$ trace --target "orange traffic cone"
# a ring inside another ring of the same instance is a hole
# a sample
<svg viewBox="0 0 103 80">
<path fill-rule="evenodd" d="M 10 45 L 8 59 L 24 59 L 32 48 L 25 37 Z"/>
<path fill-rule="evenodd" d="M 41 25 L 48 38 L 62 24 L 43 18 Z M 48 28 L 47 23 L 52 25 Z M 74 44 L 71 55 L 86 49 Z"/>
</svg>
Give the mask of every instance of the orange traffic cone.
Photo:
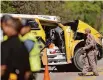
<svg viewBox="0 0 103 80">
<path fill-rule="evenodd" d="M 45 71 L 44 76 L 44 80 L 50 80 L 49 70 L 48 69 L 48 65 L 45 65 Z"/>
</svg>

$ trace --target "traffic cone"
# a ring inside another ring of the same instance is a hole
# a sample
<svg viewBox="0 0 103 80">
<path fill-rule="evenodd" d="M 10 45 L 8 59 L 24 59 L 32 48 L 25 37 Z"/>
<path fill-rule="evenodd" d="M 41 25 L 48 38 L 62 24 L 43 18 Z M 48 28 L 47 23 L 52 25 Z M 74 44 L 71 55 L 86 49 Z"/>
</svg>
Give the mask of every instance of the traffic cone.
<svg viewBox="0 0 103 80">
<path fill-rule="evenodd" d="M 44 76 L 44 80 L 50 80 L 49 70 L 48 69 L 48 65 L 45 65 L 45 69 Z"/>
</svg>

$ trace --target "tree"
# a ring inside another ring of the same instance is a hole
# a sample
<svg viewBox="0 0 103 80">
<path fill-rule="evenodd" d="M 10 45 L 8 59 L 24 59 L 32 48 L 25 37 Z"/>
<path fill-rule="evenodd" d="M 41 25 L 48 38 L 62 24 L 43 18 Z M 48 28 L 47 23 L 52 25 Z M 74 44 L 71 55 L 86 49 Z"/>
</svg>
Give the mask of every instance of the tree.
<svg viewBox="0 0 103 80">
<path fill-rule="evenodd" d="M 16 13 L 16 8 L 14 8 L 11 1 L 2 1 L 1 4 L 1 13 Z"/>
<path fill-rule="evenodd" d="M 82 20 L 92 26 L 96 29 L 103 32 L 103 27 L 102 29 L 103 25 L 103 2 L 101 1 L 96 2 L 96 1 L 89 2 L 85 1 L 79 2 L 78 0 L 77 2 L 71 1 L 2 1 L 1 4 L 1 11 L 4 13 L 12 13 L 27 14 L 33 14 L 48 15 L 54 15 L 59 16 L 61 17 L 61 21 L 64 23 L 70 21 L 72 21 L 78 19 Z"/>
</svg>

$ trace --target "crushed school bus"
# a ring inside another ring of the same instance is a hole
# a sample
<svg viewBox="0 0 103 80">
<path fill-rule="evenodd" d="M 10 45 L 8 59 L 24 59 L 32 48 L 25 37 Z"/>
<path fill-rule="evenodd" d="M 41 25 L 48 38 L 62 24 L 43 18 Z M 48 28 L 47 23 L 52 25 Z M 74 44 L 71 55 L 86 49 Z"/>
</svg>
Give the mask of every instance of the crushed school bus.
<svg viewBox="0 0 103 80">
<path fill-rule="evenodd" d="M 74 62 L 75 66 L 80 70 L 82 70 L 83 66 L 83 64 L 82 64 L 80 59 L 81 53 L 79 51 L 84 45 L 84 32 L 86 28 L 90 28 L 91 29 L 91 33 L 94 37 L 97 43 L 98 48 L 99 52 L 98 59 L 99 60 L 103 57 L 102 46 L 102 35 L 97 31 L 93 28 L 87 24 L 80 20 L 76 20 L 73 22 L 66 23 L 64 24 L 60 23 L 60 18 L 56 16 L 37 15 L 15 14 L 10 14 L 11 16 L 20 18 L 21 21 L 26 20 L 31 20 L 31 31 L 30 31 L 34 36 L 41 37 L 43 41 L 45 41 L 46 44 L 45 45 L 49 44 L 49 45 L 45 47 L 41 53 L 44 55 L 41 57 L 43 65 L 56 65 L 54 66 L 59 65 L 69 64 L 73 62 Z"/>
</svg>

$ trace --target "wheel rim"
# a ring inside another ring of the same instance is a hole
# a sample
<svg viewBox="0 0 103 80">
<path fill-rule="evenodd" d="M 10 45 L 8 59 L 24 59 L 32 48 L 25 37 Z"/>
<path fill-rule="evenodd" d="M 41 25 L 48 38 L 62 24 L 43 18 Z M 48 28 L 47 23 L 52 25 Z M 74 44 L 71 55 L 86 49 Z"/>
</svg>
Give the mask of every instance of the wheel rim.
<svg viewBox="0 0 103 80">
<path fill-rule="evenodd" d="M 83 59 L 82 61 L 83 56 L 81 52 L 81 49 L 78 49 L 75 54 L 74 57 L 74 63 L 77 68 L 78 68 L 81 72 L 83 68 Z"/>
<path fill-rule="evenodd" d="M 83 68 L 82 56 L 83 55 L 78 55 L 78 58 L 76 58 L 77 63 L 77 67 L 81 72 Z"/>
</svg>

